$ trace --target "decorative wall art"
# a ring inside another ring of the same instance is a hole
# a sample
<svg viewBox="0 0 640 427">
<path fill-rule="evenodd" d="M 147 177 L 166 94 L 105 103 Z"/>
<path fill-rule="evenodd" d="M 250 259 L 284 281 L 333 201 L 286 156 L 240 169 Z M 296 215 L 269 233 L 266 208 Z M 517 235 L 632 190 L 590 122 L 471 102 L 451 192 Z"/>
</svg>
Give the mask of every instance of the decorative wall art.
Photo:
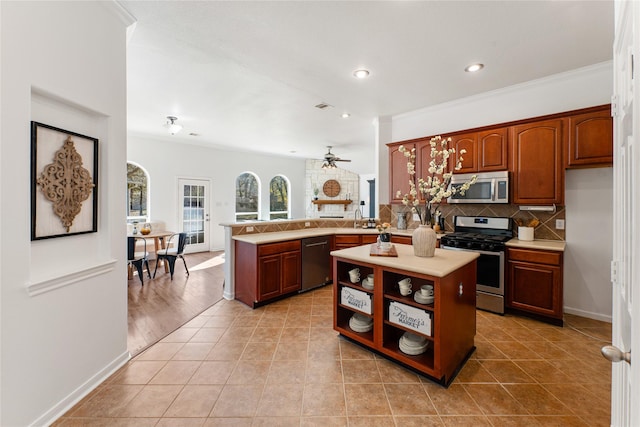
<svg viewBox="0 0 640 427">
<path fill-rule="evenodd" d="M 36 240 L 97 232 L 98 139 L 33 121 L 31 121 L 31 240 Z"/>
</svg>

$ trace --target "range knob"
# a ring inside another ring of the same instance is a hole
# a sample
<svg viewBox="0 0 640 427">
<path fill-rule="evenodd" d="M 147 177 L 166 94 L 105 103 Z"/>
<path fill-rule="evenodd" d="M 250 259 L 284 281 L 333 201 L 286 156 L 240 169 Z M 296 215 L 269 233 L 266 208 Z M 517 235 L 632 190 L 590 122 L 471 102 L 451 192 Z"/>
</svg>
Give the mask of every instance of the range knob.
<svg viewBox="0 0 640 427">
<path fill-rule="evenodd" d="M 470 249 L 473 248 L 473 244 L 474 246 L 473 242 L 467 242 L 466 247 Z"/>
<path fill-rule="evenodd" d="M 483 242 L 483 243 L 480 244 L 480 248 L 481 250 L 485 250 L 489 248 L 491 245 L 488 244 Z"/>
</svg>

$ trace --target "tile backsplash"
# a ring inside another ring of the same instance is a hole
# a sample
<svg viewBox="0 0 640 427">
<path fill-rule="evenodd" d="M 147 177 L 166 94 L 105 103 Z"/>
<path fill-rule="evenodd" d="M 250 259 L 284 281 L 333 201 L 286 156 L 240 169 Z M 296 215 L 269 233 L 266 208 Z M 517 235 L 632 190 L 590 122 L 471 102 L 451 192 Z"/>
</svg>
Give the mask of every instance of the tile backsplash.
<svg viewBox="0 0 640 427">
<path fill-rule="evenodd" d="M 557 219 L 565 219 L 565 206 L 556 206 L 556 212 L 524 211 L 520 211 L 518 205 L 504 204 L 459 204 L 457 205 L 441 205 L 440 210 L 445 219 L 445 231 L 453 231 L 453 220 L 454 216 L 482 216 L 518 218 L 523 220 L 525 223 L 534 218 L 538 219 L 541 223 L 535 228 L 534 235 L 536 239 L 557 240 L 565 240 L 565 229 L 560 230 L 555 228 Z M 402 205 L 380 205 L 380 220 L 384 222 L 390 222 L 392 227 L 396 227 L 398 222 L 398 215 L 404 212 L 407 219 L 407 229 L 415 229 L 419 223 L 413 220 L 409 209 Z M 514 236 L 517 237 L 517 227 L 513 221 Z"/>
</svg>

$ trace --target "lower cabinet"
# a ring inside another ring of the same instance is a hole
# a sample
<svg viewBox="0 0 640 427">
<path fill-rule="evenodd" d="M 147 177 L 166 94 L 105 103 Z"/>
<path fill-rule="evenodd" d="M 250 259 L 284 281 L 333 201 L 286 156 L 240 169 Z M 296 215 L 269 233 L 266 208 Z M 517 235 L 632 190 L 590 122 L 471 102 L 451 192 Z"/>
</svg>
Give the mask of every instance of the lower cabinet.
<svg viewBox="0 0 640 427">
<path fill-rule="evenodd" d="M 381 266 L 371 263 L 357 262 L 334 256 L 334 329 L 342 335 L 395 361 L 428 376 L 444 385 L 448 385 L 474 349 L 474 340 L 476 328 L 475 295 L 476 271 L 476 260 L 443 277 L 437 277 Z M 425 303 L 420 303 L 414 293 L 419 292 L 423 285 L 433 285 L 433 297 Z M 408 295 L 401 295 L 399 281 L 409 278 L 413 292 Z M 418 349 L 408 346 L 403 336 L 408 332 L 412 339 L 424 344 Z M 361 281 L 351 282 L 349 271 L 355 268 L 359 269 Z M 370 274 L 374 274 L 373 287 L 365 279 Z"/>
<path fill-rule="evenodd" d="M 391 240 L 392 243 L 405 244 L 411 245 L 412 243 L 412 237 L 408 236 L 404 236 L 394 235 L 392 233 Z"/>
<path fill-rule="evenodd" d="M 506 306 L 514 311 L 530 314 L 554 324 L 563 325 L 563 253 L 558 251 L 548 251 L 542 250 L 507 248 L 508 277 Z"/>
<path fill-rule="evenodd" d="M 367 244 L 376 243 L 377 239 L 377 234 L 340 234 L 334 236 L 334 249 L 343 249 L 362 245 Z"/>
<path fill-rule="evenodd" d="M 301 284 L 301 240 L 257 245 L 243 242 L 236 242 L 235 283 L 236 299 L 252 307 L 281 296 L 300 291 Z"/>
</svg>

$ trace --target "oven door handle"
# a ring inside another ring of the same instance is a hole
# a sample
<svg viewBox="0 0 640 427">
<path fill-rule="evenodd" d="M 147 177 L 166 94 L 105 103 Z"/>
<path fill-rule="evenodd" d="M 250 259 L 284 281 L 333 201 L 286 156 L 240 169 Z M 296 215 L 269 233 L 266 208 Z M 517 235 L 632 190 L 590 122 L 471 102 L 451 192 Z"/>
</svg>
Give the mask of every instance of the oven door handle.
<svg viewBox="0 0 640 427">
<path fill-rule="evenodd" d="M 479 250 L 471 249 L 461 248 L 446 246 L 441 246 L 441 249 L 455 250 L 462 251 L 466 251 L 473 252 L 485 255 L 494 256 L 500 256 L 502 252 L 501 251 L 495 252 Z"/>
</svg>

